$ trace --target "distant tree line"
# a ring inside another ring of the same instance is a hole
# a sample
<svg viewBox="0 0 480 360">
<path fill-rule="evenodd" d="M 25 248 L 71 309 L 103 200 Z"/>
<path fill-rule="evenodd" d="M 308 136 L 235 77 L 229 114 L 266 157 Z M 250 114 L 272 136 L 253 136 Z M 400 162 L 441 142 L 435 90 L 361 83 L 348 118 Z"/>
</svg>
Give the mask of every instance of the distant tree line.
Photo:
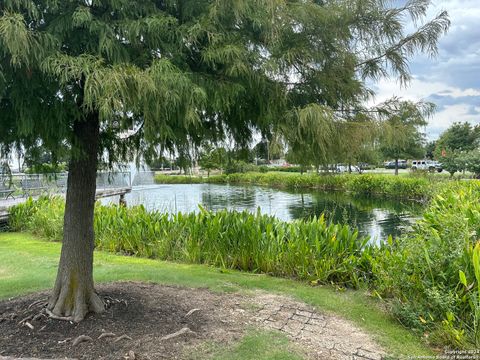
<svg viewBox="0 0 480 360">
<path fill-rule="evenodd" d="M 308 169 L 327 170 L 336 164 L 347 164 L 349 169 L 360 163 L 378 164 L 385 159 L 394 159 L 398 171 L 398 159 L 409 158 L 422 158 L 425 154 L 425 135 L 420 131 L 427 123 L 427 118 L 433 114 L 435 107 L 432 103 L 404 101 L 394 98 L 369 110 L 355 111 L 334 111 L 326 107 L 315 105 L 293 111 L 290 115 L 290 120 L 276 127 L 251 147 L 235 145 L 228 148 L 224 144 L 207 141 L 202 142 L 196 151 L 197 159 L 191 154 L 179 154 L 176 163 L 186 170 L 198 161 L 198 165 L 209 174 L 213 169 L 228 172 L 243 172 L 251 168 L 247 164 L 265 165 L 282 158 L 291 164 L 298 165 L 301 172 Z M 150 166 L 158 168 L 158 159 L 150 164 Z"/>
</svg>

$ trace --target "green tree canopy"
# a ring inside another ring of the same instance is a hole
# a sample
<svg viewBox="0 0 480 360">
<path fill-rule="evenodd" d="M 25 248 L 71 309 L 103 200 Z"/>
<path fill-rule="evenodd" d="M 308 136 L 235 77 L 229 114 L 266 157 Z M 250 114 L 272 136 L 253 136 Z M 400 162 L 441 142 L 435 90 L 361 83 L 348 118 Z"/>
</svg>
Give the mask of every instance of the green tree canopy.
<svg viewBox="0 0 480 360">
<path fill-rule="evenodd" d="M 199 164 L 203 169 L 207 171 L 209 177 L 211 170 L 218 169 L 224 169 L 227 163 L 228 157 L 226 150 L 222 147 L 214 147 L 211 143 L 207 143 L 202 146 L 199 156 Z"/>
<path fill-rule="evenodd" d="M 381 133 L 380 138 L 381 150 L 385 157 L 392 158 L 396 161 L 395 172 L 398 175 L 398 159 L 402 158 L 424 156 L 424 136 L 420 128 L 427 125 L 427 118 L 432 115 L 435 109 L 435 105 L 427 102 L 420 102 L 416 103 L 409 101 L 400 101 L 396 98 L 383 104 L 378 107 L 380 118 Z"/>
<path fill-rule="evenodd" d="M 436 144 L 436 154 L 440 156 L 443 150 L 456 151 L 470 151 L 475 149 L 480 146 L 480 126 L 472 126 L 469 122 L 459 123 L 455 123 L 442 133 Z"/>
<path fill-rule="evenodd" d="M 445 156 L 441 158 L 442 164 L 442 168 L 448 172 L 449 172 L 451 177 L 457 172 L 465 170 L 465 155 L 458 151 L 448 151 Z"/>
<path fill-rule="evenodd" d="M 464 154 L 463 154 L 462 158 L 464 169 L 465 169 L 473 173 L 476 179 L 480 179 L 480 150 L 476 149 L 471 151 Z"/>
<path fill-rule="evenodd" d="M 99 160 L 110 163 L 142 153 L 147 159 L 165 149 L 189 155 L 187 147 L 207 139 L 216 141 L 228 135 L 241 144 L 248 142 L 255 129 L 267 134 L 278 124 L 300 125 L 293 139 L 315 144 L 314 135 L 319 137 L 320 162 L 330 126 L 330 115 L 336 110 L 357 106 L 370 92 L 363 81 L 368 77 L 376 79 L 390 74 L 405 82 L 409 79 L 408 58 L 418 51 L 435 54 L 438 38 L 448 29 L 449 21 L 446 12 L 422 24 L 430 0 L 411 0 L 398 9 L 382 0 L 4 0 L 0 4 L 0 142 L 5 150 L 20 144 L 26 149 L 40 145 L 52 153 L 65 146 L 69 151 L 69 172 L 62 253 L 56 283 L 47 308 L 54 316 L 80 321 L 88 311 L 101 311 L 104 306 L 94 291 L 92 274 L 94 241 L 93 222 L 96 171 Z M 418 26 L 411 35 L 405 33 L 405 21 L 413 19 Z"/>
<path fill-rule="evenodd" d="M 345 121 L 338 122 L 338 134 L 335 154 L 338 162 L 343 162 L 349 164 L 356 164 L 359 162 L 369 162 L 373 159 L 375 159 L 375 142 L 378 136 L 378 126 L 376 122 L 372 121 L 371 117 L 361 113 Z"/>
</svg>

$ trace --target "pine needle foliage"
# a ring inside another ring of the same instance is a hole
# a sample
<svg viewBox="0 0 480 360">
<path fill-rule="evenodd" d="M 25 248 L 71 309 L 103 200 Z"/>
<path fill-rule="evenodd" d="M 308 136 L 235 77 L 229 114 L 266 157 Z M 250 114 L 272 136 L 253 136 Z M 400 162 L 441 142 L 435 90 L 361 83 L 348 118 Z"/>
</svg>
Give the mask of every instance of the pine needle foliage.
<svg viewBox="0 0 480 360">
<path fill-rule="evenodd" d="M 239 143 L 247 142 L 254 128 L 268 134 L 274 124 L 302 123 L 301 119 L 324 119 L 324 106 L 336 109 L 357 104 L 370 93 L 364 82 L 367 77 L 378 78 L 392 74 L 405 82 L 409 79 L 408 58 L 419 50 L 435 56 L 438 38 L 449 28 L 447 13 L 441 13 L 431 21 L 425 21 L 429 0 L 410 0 L 400 8 L 385 0 L 329 0 L 325 1 L 273 0 L 62 0 L 4 0 L 0 5 L 0 108 L 2 131 L 0 142 L 4 144 L 23 143 L 27 148 L 41 143 L 52 150 L 71 142 L 72 122 L 98 113 L 101 123 L 103 153 L 108 152 L 113 160 L 133 154 L 132 148 L 149 153 L 158 145 L 170 149 L 210 137 L 217 139 L 231 134 Z M 418 28 L 411 34 L 405 34 L 405 22 L 411 19 Z M 131 137 L 124 136 L 128 128 L 137 130 Z M 322 137 L 329 134 L 328 126 L 323 128 Z"/>
<path fill-rule="evenodd" d="M 410 0 L 404 8 L 396 9 L 382 0 L 30 0 L 8 0 L 0 2 L 0 147 L 7 150 L 19 144 L 27 151 L 40 146 L 57 158 L 57 152 L 69 149 L 69 170 L 62 253 L 56 282 L 47 307 L 56 315 L 82 321 L 88 311 L 99 312 L 103 310 L 102 300 L 93 291 L 93 270 L 95 177 L 99 158 L 106 159 L 110 165 L 142 153 L 148 163 L 158 149 L 176 151 L 185 159 L 190 146 L 227 137 L 234 139 L 237 145 L 247 144 L 256 129 L 267 135 L 275 129 L 285 129 L 298 150 L 306 143 L 311 145 L 308 156 L 317 166 L 328 161 L 327 154 L 335 128 L 334 115 L 336 110 L 355 107 L 370 93 L 364 83 L 366 77 L 380 78 L 390 72 L 405 82 L 408 78 L 408 57 L 418 50 L 432 54 L 436 53 L 436 41 L 449 25 L 446 14 L 420 25 L 418 31 L 408 36 L 402 34 L 405 15 L 416 21 L 422 21 L 430 1 Z"/>
</svg>

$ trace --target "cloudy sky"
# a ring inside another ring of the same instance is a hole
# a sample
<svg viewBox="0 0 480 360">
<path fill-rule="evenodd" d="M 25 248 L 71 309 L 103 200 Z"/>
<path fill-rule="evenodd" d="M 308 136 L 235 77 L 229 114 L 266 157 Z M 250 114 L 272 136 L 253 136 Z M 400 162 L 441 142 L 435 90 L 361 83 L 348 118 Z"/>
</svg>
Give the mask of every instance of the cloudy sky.
<svg viewBox="0 0 480 360">
<path fill-rule="evenodd" d="M 480 0 L 435 0 L 429 11 L 429 17 L 432 18 L 442 10 L 448 10 L 452 24 L 448 33 L 439 42 L 439 55 L 433 59 L 426 56 L 418 56 L 411 60 L 410 66 L 413 78 L 407 88 L 402 88 L 395 81 L 383 80 L 373 86 L 377 94 L 374 102 L 379 103 L 395 95 L 410 100 L 425 100 L 433 102 L 437 105 L 437 113 L 430 119 L 430 123 L 426 130 L 427 138 L 431 140 L 435 139 L 451 124 L 458 121 L 467 121 L 473 124 L 480 124 Z"/>
</svg>

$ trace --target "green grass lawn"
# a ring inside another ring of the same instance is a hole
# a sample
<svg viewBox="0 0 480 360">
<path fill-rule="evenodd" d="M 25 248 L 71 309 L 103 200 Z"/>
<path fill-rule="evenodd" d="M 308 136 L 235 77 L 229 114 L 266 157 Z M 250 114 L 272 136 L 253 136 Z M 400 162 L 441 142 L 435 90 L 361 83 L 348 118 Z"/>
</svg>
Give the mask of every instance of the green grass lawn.
<svg viewBox="0 0 480 360">
<path fill-rule="evenodd" d="M 206 288 L 220 292 L 247 292 L 259 289 L 274 293 L 287 295 L 317 307 L 321 311 L 333 312 L 350 320 L 372 335 L 376 341 L 392 354 L 417 355 L 432 355 L 431 350 L 423 344 L 420 338 L 404 329 L 379 308 L 377 302 L 360 291 L 337 291 L 330 287 L 312 287 L 302 282 L 228 270 L 223 270 L 206 266 L 181 264 L 115 255 L 103 252 L 95 252 L 94 274 L 96 282 L 108 282 L 124 280 L 147 281 L 163 284 Z M 57 269 L 61 244 L 43 241 L 29 234 L 17 233 L 2 233 L 0 237 L 0 300 L 50 288 L 53 284 Z M 232 349 L 228 358 L 250 358 L 248 354 L 249 344 L 265 349 L 276 341 L 284 341 L 273 333 L 262 332 L 248 335 L 242 342 Z M 255 357 L 255 359 L 298 359 L 297 355 L 291 354 L 287 351 L 281 351 L 272 358 L 272 352 L 265 351 L 265 357 Z"/>
<path fill-rule="evenodd" d="M 185 354 L 188 360 L 203 360 L 207 358 L 214 360 L 222 360 L 226 359 L 233 360 L 243 360 L 247 359 L 256 360 L 302 360 L 301 351 L 291 344 L 286 336 L 282 333 L 270 331 L 259 331 L 252 328 L 243 339 L 237 344 L 226 347 L 222 344 L 214 343 L 207 343 L 200 347 L 195 349 L 189 353 Z"/>
</svg>

